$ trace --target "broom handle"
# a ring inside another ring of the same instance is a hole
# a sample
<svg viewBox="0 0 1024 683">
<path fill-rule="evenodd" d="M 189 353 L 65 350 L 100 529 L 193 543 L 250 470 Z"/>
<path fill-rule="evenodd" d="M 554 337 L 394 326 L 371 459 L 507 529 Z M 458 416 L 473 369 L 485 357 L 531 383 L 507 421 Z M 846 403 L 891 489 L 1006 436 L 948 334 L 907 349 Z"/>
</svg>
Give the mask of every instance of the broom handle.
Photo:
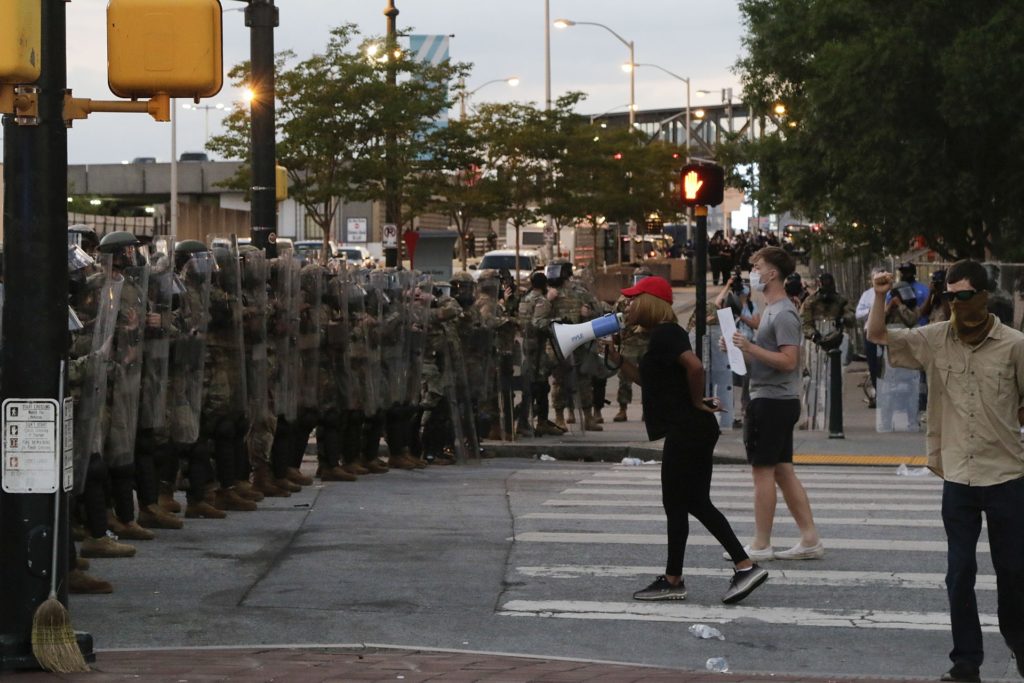
<svg viewBox="0 0 1024 683">
<path fill-rule="evenodd" d="M 63 493 L 63 457 L 58 460 L 61 464 L 58 474 L 57 490 L 54 495 L 54 510 L 53 537 L 51 567 L 51 595 L 57 595 L 57 571 L 59 544 L 60 503 Z M 60 435 L 57 446 L 63 456 L 63 436 L 62 432 L 64 423 L 62 410 L 63 406 L 65 375 L 65 360 L 61 359 L 60 366 L 58 392 L 58 408 L 57 413 L 60 427 L 58 431 Z"/>
</svg>

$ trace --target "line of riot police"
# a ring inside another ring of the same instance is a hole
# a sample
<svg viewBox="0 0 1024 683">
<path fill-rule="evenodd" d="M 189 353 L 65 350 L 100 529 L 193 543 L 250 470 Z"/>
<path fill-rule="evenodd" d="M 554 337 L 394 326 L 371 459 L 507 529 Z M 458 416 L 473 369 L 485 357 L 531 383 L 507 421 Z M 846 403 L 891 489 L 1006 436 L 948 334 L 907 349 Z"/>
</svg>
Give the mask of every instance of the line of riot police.
<svg viewBox="0 0 1024 683">
<path fill-rule="evenodd" d="M 547 339 L 551 320 L 575 323 L 607 312 L 566 262 L 531 276 L 529 291 L 521 295 L 507 274 L 484 270 L 477 279 L 460 272 L 449 282 L 436 282 L 411 270 L 353 270 L 340 261 L 301 260 L 288 255 L 268 259 L 264 252 L 230 237 L 201 241 L 142 240 L 127 232 L 112 232 L 100 239 L 84 225 L 69 228 L 69 385 L 75 400 L 75 526 L 81 549 L 69 574 L 72 592 L 109 593 L 111 585 L 88 574 L 88 558 L 131 557 L 136 551 L 127 541 L 151 540 L 155 529 L 180 529 L 184 518 L 220 519 L 231 511 L 254 511 L 263 497 L 286 497 L 315 481 L 300 469 L 311 437 L 315 435 L 318 466 L 315 475 L 323 481 L 354 481 L 364 475 L 479 459 L 481 438 L 511 438 L 563 433 L 573 426 L 599 431 L 605 380 L 615 372 L 586 347 L 560 363 Z M 549 420 L 549 392 L 556 418 Z M 174 496 L 184 490 L 184 507 Z"/>
</svg>

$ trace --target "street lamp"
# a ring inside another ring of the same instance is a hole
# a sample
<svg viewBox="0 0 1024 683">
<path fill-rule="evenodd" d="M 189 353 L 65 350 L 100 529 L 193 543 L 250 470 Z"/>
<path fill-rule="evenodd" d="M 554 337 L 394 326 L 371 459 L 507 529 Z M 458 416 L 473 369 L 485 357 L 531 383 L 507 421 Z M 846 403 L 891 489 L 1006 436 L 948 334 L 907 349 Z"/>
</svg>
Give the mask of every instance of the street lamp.
<svg viewBox="0 0 1024 683">
<path fill-rule="evenodd" d="M 636 64 L 635 57 L 635 47 L 633 41 L 628 41 L 609 27 L 603 24 L 595 22 L 574 21 L 560 17 L 553 22 L 555 27 L 561 29 L 581 25 L 597 26 L 604 29 L 610 33 L 627 47 L 629 51 L 630 96 L 629 115 L 629 121 L 630 129 L 633 129 L 635 122 L 636 103 L 635 102 L 635 80 L 634 69 L 631 67 Z"/>
<path fill-rule="evenodd" d="M 689 162 L 690 156 L 691 124 L 691 100 L 690 93 L 691 83 L 689 77 L 683 77 L 658 65 L 645 63 L 642 64 L 630 62 L 632 67 L 649 67 L 657 69 L 674 78 L 685 83 L 686 87 L 685 126 L 685 148 L 687 161 Z M 631 70 L 635 71 L 635 68 Z"/>
<path fill-rule="evenodd" d="M 183 109 L 190 110 L 200 110 L 204 111 L 205 117 L 205 140 L 207 145 L 209 142 L 209 110 L 221 110 L 225 109 L 225 105 L 222 103 L 200 105 L 191 103 L 183 103 Z"/>
<path fill-rule="evenodd" d="M 517 76 L 511 76 L 509 77 L 489 80 L 470 91 L 467 91 L 464 80 L 460 80 L 460 120 L 464 120 L 467 112 L 467 102 L 471 96 L 483 88 L 491 84 L 502 82 L 506 83 L 511 87 L 515 87 L 519 85 L 521 79 Z"/>
</svg>

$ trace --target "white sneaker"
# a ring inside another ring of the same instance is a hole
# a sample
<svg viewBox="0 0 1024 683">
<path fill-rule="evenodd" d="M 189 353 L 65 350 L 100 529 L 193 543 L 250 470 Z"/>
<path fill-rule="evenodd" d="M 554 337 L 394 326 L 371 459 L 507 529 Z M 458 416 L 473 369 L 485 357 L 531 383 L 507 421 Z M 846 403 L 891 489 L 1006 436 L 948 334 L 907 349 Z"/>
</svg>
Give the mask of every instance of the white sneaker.
<svg viewBox="0 0 1024 683">
<path fill-rule="evenodd" d="M 748 556 L 753 562 L 768 561 L 775 559 L 775 554 L 771 545 L 763 549 L 754 549 L 749 545 L 744 546 L 744 550 Z M 723 552 L 723 558 L 732 561 L 732 558 L 728 552 Z"/>
<path fill-rule="evenodd" d="M 804 546 L 801 542 L 787 550 L 776 552 L 774 555 L 775 559 L 782 560 L 798 560 L 821 559 L 825 553 L 824 547 L 820 541 L 812 546 Z"/>
</svg>

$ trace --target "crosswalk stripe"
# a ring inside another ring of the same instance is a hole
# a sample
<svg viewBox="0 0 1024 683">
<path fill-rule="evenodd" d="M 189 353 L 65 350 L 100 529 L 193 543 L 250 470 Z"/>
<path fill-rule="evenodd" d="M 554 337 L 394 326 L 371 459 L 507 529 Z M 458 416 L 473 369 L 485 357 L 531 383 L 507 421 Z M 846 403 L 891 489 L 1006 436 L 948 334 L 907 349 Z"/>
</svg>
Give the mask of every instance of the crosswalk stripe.
<svg viewBox="0 0 1024 683">
<path fill-rule="evenodd" d="M 812 505 L 813 511 L 893 511 L 916 512 L 939 512 L 941 508 L 940 504 L 890 503 L 822 503 L 814 501 Z M 541 505 L 548 506 L 575 507 L 579 506 L 596 507 L 605 507 L 642 508 L 647 507 L 662 508 L 661 501 L 653 498 L 649 500 L 597 499 L 554 499 L 546 501 Z M 715 505 L 720 509 L 730 509 L 751 510 L 753 506 L 752 495 L 748 500 L 740 501 L 719 501 L 715 498 Z"/>
<path fill-rule="evenodd" d="M 918 486 L 940 486 L 943 481 L 934 475 L 901 477 L 891 474 L 886 475 L 827 473 L 819 473 L 799 471 L 798 478 L 805 483 L 819 481 L 864 482 L 886 483 L 904 485 L 909 487 Z M 594 480 L 615 479 L 630 479 L 660 481 L 660 472 L 656 470 L 634 470 L 622 469 L 590 473 L 589 477 Z M 713 481 L 729 481 L 733 480 L 751 482 L 750 472 L 724 471 L 718 470 L 713 473 Z"/>
<path fill-rule="evenodd" d="M 514 540 L 522 542 L 601 544 L 654 545 L 665 545 L 665 534 L 635 534 L 600 532 L 553 532 L 531 531 L 517 533 Z M 947 546 L 946 541 L 932 541 L 893 539 L 825 538 L 823 542 L 827 550 L 851 550 L 941 552 L 946 552 Z M 689 535 L 687 545 L 718 546 L 719 542 L 711 536 Z M 774 537 L 774 545 L 781 547 L 789 547 L 799 542 L 800 537 Z M 989 552 L 989 547 L 987 542 L 978 542 L 978 552 Z"/>
<path fill-rule="evenodd" d="M 949 614 L 937 612 L 889 612 L 865 609 L 861 610 L 835 610 L 776 607 L 729 606 L 669 603 L 576 601 L 572 600 L 510 600 L 503 605 L 499 615 L 602 620 L 624 620 L 678 622 L 696 621 L 723 624 L 744 619 L 754 620 L 768 624 L 825 627 L 914 630 L 921 631 L 948 631 L 950 622 Z M 997 618 L 993 615 L 979 615 L 983 632 L 998 633 Z"/>
<path fill-rule="evenodd" d="M 520 515 L 520 519 L 555 520 L 580 520 L 630 522 L 644 522 L 649 521 L 664 522 L 665 514 L 645 513 L 621 514 L 599 513 L 539 512 Z M 815 517 L 815 524 L 820 525 L 903 527 L 918 527 L 943 528 L 942 519 L 913 519 L 888 517 L 884 518 L 853 517 L 845 518 Z M 730 523 L 754 523 L 754 516 L 729 515 Z M 775 524 L 796 524 L 790 517 L 781 516 L 775 520 Z"/>
<path fill-rule="evenodd" d="M 941 495 L 941 486 L 920 486 L 910 487 L 898 484 L 853 483 L 834 482 L 802 481 L 803 485 L 808 491 L 823 490 L 858 490 L 881 491 L 919 491 L 924 492 L 933 491 L 933 495 Z M 642 488 L 660 489 L 660 481 L 653 480 L 607 479 L 578 481 L 576 485 L 593 486 L 626 486 Z M 712 480 L 712 489 L 744 488 L 752 491 L 752 482 L 748 480 L 723 481 Z"/>
<path fill-rule="evenodd" d="M 827 492 L 827 497 L 832 500 L 860 500 L 873 501 L 882 498 L 896 498 L 900 500 L 917 501 L 933 501 L 938 499 L 938 493 L 920 494 L 909 494 L 904 492 L 878 493 L 837 493 Z M 648 490 L 622 489 L 580 488 L 570 488 L 562 491 L 563 495 L 610 495 L 633 496 L 660 496 L 660 488 Z M 751 499 L 753 495 L 752 486 L 741 490 L 713 490 L 713 498 L 722 497 L 742 497 Z"/>
<path fill-rule="evenodd" d="M 821 570 L 806 570 L 780 569 L 779 562 L 764 565 L 769 569 L 771 585 L 807 586 L 820 585 L 839 587 L 892 587 L 908 589 L 931 589 L 945 591 L 944 574 L 938 573 Z M 584 577 L 607 578 L 634 578 L 658 575 L 664 572 L 664 567 L 648 566 L 580 565 L 517 566 L 516 571 L 526 576 L 538 578 L 575 579 Z M 707 568 L 685 566 L 683 571 L 684 576 L 731 577 L 733 572 L 732 567 Z M 996 590 L 996 580 L 995 575 L 978 575 L 976 588 L 980 590 Z"/>
</svg>

